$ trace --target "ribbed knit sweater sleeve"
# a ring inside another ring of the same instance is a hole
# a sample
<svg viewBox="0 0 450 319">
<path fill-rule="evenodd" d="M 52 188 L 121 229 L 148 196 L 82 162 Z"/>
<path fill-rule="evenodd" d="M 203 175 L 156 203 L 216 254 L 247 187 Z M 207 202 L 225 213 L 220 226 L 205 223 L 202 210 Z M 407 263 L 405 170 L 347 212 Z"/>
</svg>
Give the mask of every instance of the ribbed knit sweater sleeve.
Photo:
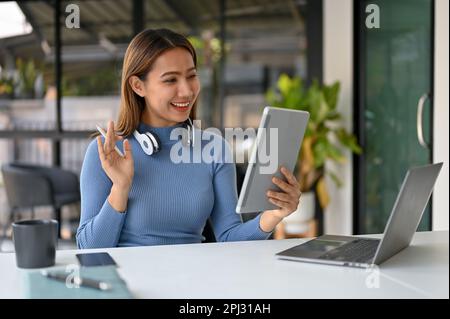
<svg viewBox="0 0 450 319">
<path fill-rule="evenodd" d="M 89 145 L 87 149 L 80 176 L 81 198 L 81 215 L 80 224 L 76 236 L 78 248 L 84 249 L 89 248 L 96 248 L 113 247 L 117 246 L 124 221 L 126 217 L 126 212 L 118 212 L 110 205 L 107 199 L 111 189 L 112 183 L 105 173 L 101 166 L 101 163 L 98 154 L 97 143 L 95 139 Z"/>
<path fill-rule="evenodd" d="M 266 239 L 270 236 L 271 232 L 264 232 L 260 227 L 260 222 L 261 214 L 257 215 L 255 218 L 244 223 L 243 224 L 240 217 L 236 212 L 236 206 L 238 197 L 236 183 L 236 164 L 230 160 L 232 157 L 232 151 L 229 143 L 222 139 L 222 149 L 225 152 L 219 156 L 218 162 L 213 164 L 214 174 L 213 178 L 214 194 L 214 206 L 211 216 L 211 220 L 217 241 L 229 241 L 252 240 L 257 240 Z"/>
</svg>

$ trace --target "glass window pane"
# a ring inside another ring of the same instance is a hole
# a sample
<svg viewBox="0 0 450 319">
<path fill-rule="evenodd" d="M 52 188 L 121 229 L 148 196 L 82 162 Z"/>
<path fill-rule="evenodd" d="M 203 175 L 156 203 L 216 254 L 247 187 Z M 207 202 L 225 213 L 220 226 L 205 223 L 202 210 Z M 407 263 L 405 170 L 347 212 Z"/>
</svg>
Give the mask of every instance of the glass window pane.
<svg viewBox="0 0 450 319">
<path fill-rule="evenodd" d="M 288 1 L 280 0 L 276 1 L 228 1 L 226 12 L 226 31 L 227 35 L 226 50 L 227 62 L 225 72 L 226 97 L 225 101 L 224 120 L 225 127 L 258 127 L 262 109 L 265 105 L 264 95 L 268 88 L 275 85 L 280 74 L 285 73 L 306 77 L 306 45 L 305 22 L 303 17 L 305 8 L 296 1 L 291 7 Z"/>
<path fill-rule="evenodd" d="M 54 31 L 52 14 L 53 10 L 49 4 L 41 1 L 0 2 L 0 20 L 7 25 L 1 28 L 0 41 L 0 130 L 45 130 L 54 128 L 55 115 L 53 63 L 51 52 Z"/>
<path fill-rule="evenodd" d="M 105 1 L 94 0 L 90 1 L 62 1 L 62 9 L 63 13 L 70 4 L 76 4 L 80 11 L 80 28 L 69 28 L 65 22 L 62 27 L 62 61 L 63 65 L 62 86 L 62 118 L 64 130 L 94 130 L 96 123 L 106 125 L 107 121 L 116 119 L 120 100 L 120 90 L 121 70 L 125 51 L 132 34 L 132 1 Z M 71 11 L 64 14 L 67 20 Z"/>
<path fill-rule="evenodd" d="M 364 132 L 366 143 L 365 147 L 364 184 L 365 191 L 360 227 L 361 233 L 382 233 L 387 222 L 404 177 L 409 167 L 425 164 L 430 160 L 430 151 L 422 148 L 417 140 L 417 103 L 422 94 L 429 92 L 431 83 L 431 19 L 432 1 L 412 0 L 400 0 L 394 1 L 379 0 L 370 2 L 379 6 L 381 11 L 390 14 L 381 14 L 380 29 L 363 29 L 365 49 L 362 53 L 365 57 L 365 88 Z M 419 230 L 430 229 L 430 210 L 426 209 Z M 424 113 L 424 130 L 426 139 L 429 140 L 429 107 L 427 106 Z"/>
</svg>

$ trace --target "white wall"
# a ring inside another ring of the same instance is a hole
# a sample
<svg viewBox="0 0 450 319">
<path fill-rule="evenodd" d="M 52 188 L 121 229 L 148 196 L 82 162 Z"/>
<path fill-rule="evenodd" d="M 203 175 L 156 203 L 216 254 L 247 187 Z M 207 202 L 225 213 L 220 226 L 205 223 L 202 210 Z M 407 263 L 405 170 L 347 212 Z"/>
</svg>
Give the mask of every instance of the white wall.
<svg viewBox="0 0 450 319">
<path fill-rule="evenodd" d="M 345 120 L 345 127 L 352 132 L 353 103 L 353 0 L 324 0 L 323 5 L 323 30 L 324 48 L 323 52 L 324 70 L 324 83 L 329 84 L 337 80 L 341 81 L 341 88 L 340 97 L 338 103 L 338 108 L 342 113 Z M 344 183 L 342 188 L 337 188 L 331 180 L 326 181 L 328 186 L 331 198 L 331 202 L 325 213 L 325 232 L 331 234 L 352 234 L 352 222 L 353 198 L 352 190 L 353 186 L 352 173 L 352 158 L 351 153 L 346 151 L 347 163 L 344 165 L 336 167 L 327 162 L 327 169 L 330 168 L 339 175 Z"/>
<path fill-rule="evenodd" d="M 435 162 L 445 162 L 435 187 L 433 198 L 433 230 L 449 230 L 449 125 L 449 0 L 435 0 L 435 44 L 434 97 L 434 143 L 433 147 L 434 151 L 433 157 Z"/>
</svg>

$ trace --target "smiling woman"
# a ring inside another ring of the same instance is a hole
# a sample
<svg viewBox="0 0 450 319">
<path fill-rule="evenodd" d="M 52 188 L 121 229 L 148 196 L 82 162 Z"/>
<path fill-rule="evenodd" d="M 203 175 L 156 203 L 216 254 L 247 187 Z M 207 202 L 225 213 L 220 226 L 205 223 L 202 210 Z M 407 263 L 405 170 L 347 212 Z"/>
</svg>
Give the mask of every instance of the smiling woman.
<svg viewBox="0 0 450 319">
<path fill-rule="evenodd" d="M 203 153 L 211 139 L 219 139 L 220 151 L 213 153 L 211 161 L 191 162 L 174 162 L 170 151 L 180 143 L 172 139 L 172 131 L 184 128 L 194 131 L 193 123 L 200 86 L 196 71 L 197 61 L 195 50 L 185 37 L 166 29 L 144 30 L 132 40 L 126 51 L 122 74 L 121 103 L 117 129 L 110 120 L 104 141 L 100 136 L 88 146 L 81 174 L 81 219 L 77 234 L 77 243 L 80 248 L 198 243 L 203 241 L 202 231 L 207 221 L 211 223 L 216 239 L 220 241 L 255 240 L 268 238 L 275 227 L 283 218 L 294 211 L 299 202 L 299 185 L 292 173 L 286 170 L 281 170 L 287 182 L 274 178 L 274 184 L 280 187 L 284 192 L 269 192 L 267 197 L 281 209 L 263 212 L 253 219 L 243 223 L 235 211 L 237 200 L 235 163 L 227 161 L 231 156 L 231 149 L 225 140 L 208 131 L 201 131 L 202 138 L 197 145 L 190 139 L 183 147 L 193 147 Z M 123 140 L 124 157 L 115 150 L 118 140 Z M 153 144 L 155 151 L 147 152 L 149 144 Z"/>
</svg>

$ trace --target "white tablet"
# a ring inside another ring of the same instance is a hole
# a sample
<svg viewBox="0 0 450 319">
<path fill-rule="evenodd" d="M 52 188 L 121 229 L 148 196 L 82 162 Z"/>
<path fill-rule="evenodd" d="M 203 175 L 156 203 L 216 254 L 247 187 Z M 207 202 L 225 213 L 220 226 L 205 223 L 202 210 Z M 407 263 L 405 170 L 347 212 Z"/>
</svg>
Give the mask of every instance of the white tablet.
<svg viewBox="0 0 450 319">
<path fill-rule="evenodd" d="M 284 166 L 293 172 L 298 159 L 299 152 L 309 118 L 309 112 L 266 106 L 264 110 L 253 149 L 249 158 L 249 162 L 236 208 L 236 213 L 253 213 L 267 210 L 278 209 L 279 207 L 269 202 L 266 193 L 270 189 L 277 191 L 282 191 L 272 181 L 272 177 L 275 176 L 285 181 L 285 177 L 279 170 L 280 166 Z"/>
</svg>

